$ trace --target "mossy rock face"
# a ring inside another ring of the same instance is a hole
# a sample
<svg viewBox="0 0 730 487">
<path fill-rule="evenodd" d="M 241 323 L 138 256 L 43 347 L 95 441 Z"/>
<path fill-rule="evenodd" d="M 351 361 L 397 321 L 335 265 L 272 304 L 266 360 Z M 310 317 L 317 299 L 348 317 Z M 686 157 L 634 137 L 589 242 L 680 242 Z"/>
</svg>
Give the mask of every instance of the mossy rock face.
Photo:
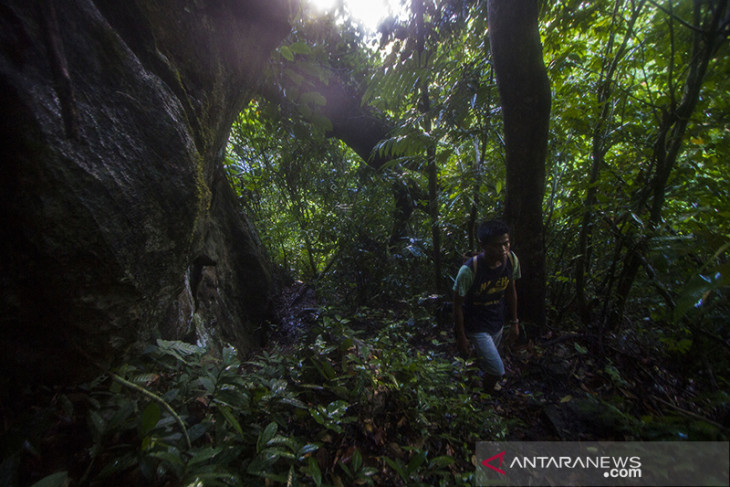
<svg viewBox="0 0 730 487">
<path fill-rule="evenodd" d="M 108 362 L 133 341 L 153 337 L 196 339 L 196 323 L 210 328 L 205 334 L 233 342 L 243 349 L 261 344 L 257 328 L 267 316 L 272 285 L 266 260 L 254 230 L 240 214 L 235 195 L 223 175 L 220 162 L 230 126 L 272 49 L 288 32 L 286 0 L 174 0 L 29 2 L 25 0 L 5 0 L 0 7 L 0 91 L 2 151 L 0 178 L 1 312 L 0 355 L 4 372 L 3 389 L 24 381 L 60 381 L 93 369 L 91 362 Z"/>
</svg>

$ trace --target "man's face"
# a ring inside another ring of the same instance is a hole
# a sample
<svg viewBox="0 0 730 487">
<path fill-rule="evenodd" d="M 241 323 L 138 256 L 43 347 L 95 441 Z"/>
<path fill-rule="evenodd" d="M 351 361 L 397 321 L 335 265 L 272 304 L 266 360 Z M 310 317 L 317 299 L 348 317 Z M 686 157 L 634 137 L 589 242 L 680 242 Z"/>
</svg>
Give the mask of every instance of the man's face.
<svg viewBox="0 0 730 487">
<path fill-rule="evenodd" d="M 510 248 L 510 243 L 509 234 L 503 234 L 503 235 L 491 238 L 485 247 L 485 254 L 489 259 L 498 260 L 506 260 L 509 254 Z"/>
</svg>

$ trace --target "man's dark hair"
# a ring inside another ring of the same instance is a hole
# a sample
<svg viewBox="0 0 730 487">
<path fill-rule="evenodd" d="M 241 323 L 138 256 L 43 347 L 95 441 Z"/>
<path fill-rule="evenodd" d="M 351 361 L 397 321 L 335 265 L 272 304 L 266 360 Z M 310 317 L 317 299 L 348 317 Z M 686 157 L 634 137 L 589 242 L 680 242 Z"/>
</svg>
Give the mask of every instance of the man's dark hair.
<svg viewBox="0 0 730 487">
<path fill-rule="evenodd" d="M 481 223 L 478 228 L 477 235 L 479 242 L 483 245 L 489 242 L 490 239 L 504 235 L 509 233 L 509 227 L 504 222 L 496 220 L 492 220 Z"/>
</svg>

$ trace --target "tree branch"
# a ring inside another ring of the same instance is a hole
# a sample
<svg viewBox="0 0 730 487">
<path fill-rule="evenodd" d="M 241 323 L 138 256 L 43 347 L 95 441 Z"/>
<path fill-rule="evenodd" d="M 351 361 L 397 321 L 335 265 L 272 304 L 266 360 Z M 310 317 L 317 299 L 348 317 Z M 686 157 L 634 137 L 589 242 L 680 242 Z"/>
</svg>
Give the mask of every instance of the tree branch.
<svg viewBox="0 0 730 487">
<path fill-rule="evenodd" d="M 679 23 L 685 27 L 697 33 L 705 35 L 709 33 L 704 31 L 700 28 L 693 25 L 682 19 L 675 14 L 671 11 L 659 4 L 654 0 L 648 0 L 650 3 L 666 14 L 671 18 Z"/>
</svg>

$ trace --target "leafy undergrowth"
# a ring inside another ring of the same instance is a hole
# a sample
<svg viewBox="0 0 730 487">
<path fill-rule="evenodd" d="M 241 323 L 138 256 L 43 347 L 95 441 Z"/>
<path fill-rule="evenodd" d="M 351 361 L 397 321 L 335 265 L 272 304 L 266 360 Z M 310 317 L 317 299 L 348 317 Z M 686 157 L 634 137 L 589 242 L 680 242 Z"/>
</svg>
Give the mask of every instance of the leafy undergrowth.
<svg viewBox="0 0 730 487">
<path fill-rule="evenodd" d="M 298 341 L 281 349 L 274 346 L 243 363 L 231 347 L 218 356 L 188 343 L 160 340 L 129 356 L 124 365 L 72 390 L 57 391 L 49 407 L 37 407 L 29 419 L 9 433 L 18 448 L 6 458 L 0 471 L 5 485 L 29 485 L 43 477 L 44 485 L 369 485 L 470 485 L 474 441 L 505 436 L 505 425 L 488 407 L 489 396 L 478 391 L 474 382 L 462 379 L 475 373 L 469 364 L 451 355 L 448 334 L 430 322 L 369 311 L 367 318 L 372 325 L 357 324 L 325 311 Z M 412 344 L 423 341 L 427 335 L 429 347 L 420 350 Z"/>
<path fill-rule="evenodd" d="M 506 355 L 508 379 L 495 407 L 497 413 L 512 420 L 508 421 L 509 440 L 571 440 L 660 441 L 727 440 L 730 435 L 730 397 L 727 380 L 718 376 L 724 386 L 713 390 L 701 369 L 690 366 L 692 361 L 662 354 L 658 346 L 627 344 L 626 335 L 620 339 L 614 336 L 602 343 L 590 334 L 567 333 L 557 337 L 552 336 L 514 349 Z M 622 343 L 622 348 L 610 343 Z"/>
<path fill-rule="evenodd" d="M 247 485 L 472 485 L 474 442 L 482 440 L 611 440 L 727 439 L 728 397 L 726 393 L 703 394 L 697 380 L 661 365 L 662 359 L 625 343 L 622 350 L 597 342 L 589 335 L 566 335 L 543 338 L 504 350 L 509 375 L 499 391 L 489 396 L 481 391 L 473 363 L 456 357 L 448 320 L 440 325 L 423 307 L 403 306 L 400 312 L 364 309 L 344 319 L 332 311 L 308 307 L 309 320 L 292 330 L 276 330 L 277 342 L 244 362 L 231 347 L 217 354 L 184 342 L 160 341 L 131 353 L 122 366 L 75 388 L 54 391 L 52 400 L 28 408 L 26 416 L 5 429 L 0 481 L 3 485 L 121 485 L 191 486 Z"/>
</svg>

